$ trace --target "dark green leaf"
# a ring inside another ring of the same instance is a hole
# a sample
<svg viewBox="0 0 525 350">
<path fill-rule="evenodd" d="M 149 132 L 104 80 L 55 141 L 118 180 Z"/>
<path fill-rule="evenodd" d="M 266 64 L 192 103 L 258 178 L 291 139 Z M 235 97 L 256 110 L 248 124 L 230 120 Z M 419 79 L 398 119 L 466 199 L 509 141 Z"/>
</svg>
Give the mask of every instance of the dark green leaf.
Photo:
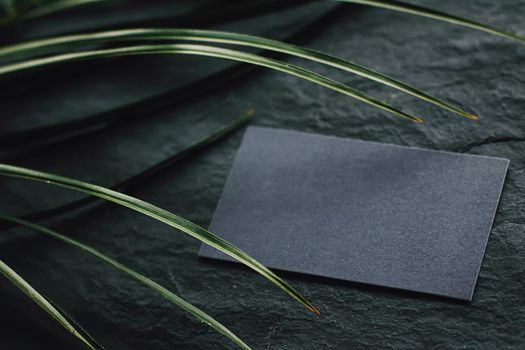
<svg viewBox="0 0 525 350">
<path fill-rule="evenodd" d="M 433 97 L 411 86 L 353 62 L 310 49 L 278 41 L 255 36 L 228 32 L 174 28 L 172 29 L 130 29 L 86 34 L 82 34 L 51 38 L 13 45 L 8 47 L 0 48 L 0 56 L 19 55 L 26 57 L 33 57 L 57 48 L 62 51 L 73 52 L 78 45 L 105 42 L 137 40 L 176 40 L 210 42 L 254 47 L 287 54 L 334 67 L 349 72 L 356 74 L 389 86 L 409 94 L 470 119 L 478 119 L 477 117 L 443 101 Z"/>
<path fill-rule="evenodd" d="M 25 226 L 38 231 L 59 240 L 95 257 L 112 267 L 128 275 L 140 283 L 151 289 L 165 298 L 183 310 L 187 313 L 192 315 L 200 321 L 206 324 L 228 338 L 243 349 L 250 350 L 250 347 L 246 344 L 222 324 L 198 308 L 194 306 L 154 281 L 122 264 L 91 247 L 40 225 L 16 218 L 3 215 L 0 214 L 0 218 Z M 2 266 L 0 260 L 0 268 Z"/>
<path fill-rule="evenodd" d="M 343 2 L 353 3 L 370 6 L 392 10 L 430 18 L 482 31 L 509 39 L 525 42 L 525 37 L 511 33 L 474 21 L 431 9 L 416 5 L 401 2 L 393 0 L 389 1 L 373 0 L 336 0 Z"/>
<path fill-rule="evenodd" d="M 22 71 L 53 64 L 88 59 L 151 54 L 182 54 L 206 56 L 233 60 L 262 66 L 290 74 L 315 83 L 354 98 L 378 108 L 389 112 L 402 118 L 421 123 L 422 119 L 412 116 L 376 99 L 348 86 L 301 67 L 284 62 L 248 53 L 212 46 L 180 44 L 174 44 L 170 45 L 146 45 L 134 46 L 111 49 L 94 50 L 75 53 L 71 53 L 36 59 L 21 62 L 7 65 L 0 67 L 0 75 Z"/>
<path fill-rule="evenodd" d="M 8 279 L 25 294 L 40 307 L 44 310 L 59 323 L 59 324 L 90 349 L 95 350 L 100 347 L 95 343 L 87 339 L 82 334 L 82 330 L 78 329 L 71 323 L 42 295 L 6 264 L 0 259 L 0 274 L 4 275 Z"/>
<path fill-rule="evenodd" d="M 4 164 L 0 164 L 0 175 L 2 175 L 42 182 L 66 188 L 98 197 L 134 210 L 155 219 L 179 230 L 221 251 L 258 272 L 308 308 L 308 309 L 317 314 L 319 313 L 315 307 L 286 282 L 243 251 L 203 228 L 181 217 L 141 200 L 103 187 L 73 179 L 29 169 Z"/>
<path fill-rule="evenodd" d="M 164 169 L 182 160 L 209 145 L 222 138 L 250 121 L 255 113 L 253 110 L 248 110 L 244 115 L 221 127 L 205 137 L 196 141 L 184 149 L 161 162 L 150 167 L 141 172 L 130 177 L 112 186 L 111 189 L 117 191 L 123 191 L 144 180 Z M 80 208 L 97 200 L 97 197 L 89 196 L 84 198 L 68 203 L 49 209 L 24 215 L 23 219 L 32 220 L 39 220 L 62 214 Z"/>
</svg>

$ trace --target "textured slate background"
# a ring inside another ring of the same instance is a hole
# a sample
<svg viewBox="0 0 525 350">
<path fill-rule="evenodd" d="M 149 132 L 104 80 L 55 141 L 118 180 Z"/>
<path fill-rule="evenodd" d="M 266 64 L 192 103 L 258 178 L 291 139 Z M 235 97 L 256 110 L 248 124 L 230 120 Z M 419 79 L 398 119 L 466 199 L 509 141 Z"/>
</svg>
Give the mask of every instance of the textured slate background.
<svg viewBox="0 0 525 350">
<path fill-rule="evenodd" d="M 420 349 L 465 349 L 523 348 L 525 341 L 525 250 L 523 209 L 525 152 L 525 46 L 473 31 L 410 16 L 347 5 L 319 25 L 317 35 L 309 35 L 308 46 L 343 56 L 393 75 L 481 115 L 479 124 L 461 119 L 393 91 L 321 66 L 317 70 L 342 80 L 426 118 L 429 122 L 421 126 L 398 120 L 348 98 L 282 74 L 265 71 L 219 89 L 216 93 L 180 106 L 172 106 L 139 119 L 109 127 L 79 139 L 17 156 L 1 159 L 109 185 L 159 161 L 251 107 L 257 110 L 255 124 L 436 149 L 504 157 L 512 161 L 473 300 L 471 304 L 425 296 L 286 273 L 281 274 L 318 306 L 322 313 L 318 319 L 255 273 L 230 264 L 208 262 L 197 258 L 199 243 L 152 220 L 111 205 L 101 205 L 52 222 L 52 226 L 94 246 L 146 274 L 206 310 L 257 349 Z M 222 349 L 232 345 L 136 283 L 62 244 L 22 231 L 18 239 L 6 239 L 10 231 L 3 231 L 0 257 L 52 299 L 58 301 L 109 349 Z M 158 80 L 171 61 L 161 58 L 97 63 L 79 72 L 76 66 L 66 68 L 79 75 L 64 74 L 69 81 L 40 76 L 45 88 L 34 85 L 15 104 L 12 95 L 2 97 L 2 133 L 70 118 L 79 118 L 170 86 L 170 79 Z M 239 132 L 132 189 L 132 194 L 208 226 L 243 133 Z M 3 280 L 0 285 L 0 344 L 13 348 L 42 348 L 53 344 L 63 348 L 70 339 Z M 525 0 L 443 2 L 427 0 L 420 3 L 477 19 L 524 34 Z M 24 182 L 1 179 L 1 210 L 18 214 L 44 208 L 75 197 L 70 193 Z M 320 5 L 297 12 L 295 18 L 288 12 L 262 20 L 234 23 L 225 27 L 283 38 L 335 5 Z M 175 79 L 183 69 L 189 80 L 206 72 L 198 69 L 219 69 L 223 63 L 209 59 L 198 59 L 199 68 L 187 68 L 186 59 L 169 69 Z M 77 95 L 55 100 L 31 111 L 30 104 L 52 88 L 59 98 L 66 92 Z M 101 94 L 105 76 L 118 67 L 124 72 L 115 73 L 113 87 Z M 156 75 L 133 67 L 146 65 L 158 71 Z M 131 72 L 136 82 L 119 81 Z M 27 90 L 28 80 L 18 89 Z M 113 93 L 115 98 L 100 98 Z M 1 88 L 8 95 L 15 92 Z"/>
</svg>

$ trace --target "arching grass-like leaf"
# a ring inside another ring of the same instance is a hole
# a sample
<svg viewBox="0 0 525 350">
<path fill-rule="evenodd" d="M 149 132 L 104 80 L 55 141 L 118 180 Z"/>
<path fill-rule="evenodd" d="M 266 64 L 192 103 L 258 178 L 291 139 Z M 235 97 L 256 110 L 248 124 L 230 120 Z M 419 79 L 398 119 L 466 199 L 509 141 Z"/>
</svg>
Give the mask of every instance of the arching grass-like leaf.
<svg viewBox="0 0 525 350">
<path fill-rule="evenodd" d="M 261 37 L 237 33 L 217 31 L 175 28 L 171 29 L 148 29 L 128 29 L 86 34 L 81 34 L 50 38 L 0 48 L 0 56 L 19 55 L 26 57 L 32 57 L 58 48 L 62 51 L 72 52 L 79 44 L 92 44 L 100 42 L 108 42 L 138 40 L 165 40 L 210 42 L 253 47 L 287 54 L 330 66 L 376 81 L 414 96 L 442 108 L 471 119 L 479 119 L 457 107 L 429 95 L 413 87 L 356 63 L 311 49 Z"/>
<path fill-rule="evenodd" d="M 319 314 L 319 312 L 313 305 L 281 278 L 240 249 L 205 229 L 177 215 L 141 200 L 103 187 L 73 179 L 43 172 L 4 164 L 0 164 L 0 175 L 37 181 L 62 187 L 95 196 L 131 209 L 155 219 L 181 231 L 219 250 L 251 268 L 260 274 L 265 277 L 308 308 L 312 312 Z"/>
<path fill-rule="evenodd" d="M 92 340 L 89 340 L 82 335 L 82 331 L 69 322 L 65 316 L 58 310 L 41 294 L 5 263 L 0 259 L 0 274 L 4 275 L 8 279 L 25 294 L 34 302 L 56 320 L 59 324 L 80 341 L 88 348 L 92 350 L 96 350 L 101 348 L 101 346 L 97 344 Z"/>
<path fill-rule="evenodd" d="M 231 133 L 249 122 L 255 114 L 255 110 L 249 110 L 241 116 L 215 130 L 201 139 L 197 140 L 179 152 L 174 154 L 168 158 L 112 186 L 111 189 L 117 191 L 123 191 L 141 182 L 169 166 L 182 160 Z M 101 199 L 99 197 L 88 196 L 62 205 L 25 215 L 21 218 L 32 221 L 44 219 L 66 213 L 72 210 L 77 209 Z"/>
<path fill-rule="evenodd" d="M 85 244 L 61 234 L 55 231 L 34 223 L 29 222 L 21 219 L 0 214 L 0 218 L 38 231 L 63 242 L 97 258 L 106 264 L 128 275 L 140 283 L 144 285 L 165 298 L 175 305 L 194 317 L 228 338 L 242 349 L 250 350 L 250 347 L 246 344 L 222 324 L 203 311 L 189 303 L 180 297 L 154 281 L 115 260 L 93 248 Z"/>
<path fill-rule="evenodd" d="M 170 45 L 141 45 L 110 49 L 95 50 L 57 55 L 43 58 L 35 59 L 7 65 L 0 67 L 0 76 L 7 74 L 36 68 L 48 65 L 87 59 L 103 58 L 134 55 L 163 54 L 180 54 L 206 56 L 226 59 L 253 64 L 269 68 L 290 74 L 328 88 L 354 98 L 378 108 L 389 112 L 399 117 L 416 122 L 421 123 L 423 119 L 412 116 L 374 98 L 360 91 L 311 71 L 288 63 L 240 51 L 232 50 L 214 46 L 179 44 L 172 44 Z"/>
<path fill-rule="evenodd" d="M 139 99 L 134 102 L 92 114 L 81 118 L 40 125 L 25 129 L 5 132 L 0 133 L 0 156 L 10 157 L 43 144 L 48 144 L 86 134 L 96 129 L 100 130 L 115 126 L 118 122 L 140 119 L 144 116 L 169 106 L 181 106 L 198 97 L 203 97 L 232 82 L 247 78 L 251 73 L 266 68 L 240 62 L 236 63 L 183 85 L 171 88 L 159 94 Z M 337 13 L 337 9 L 345 5 L 338 5 L 326 13 L 318 17 L 313 21 L 301 26 L 285 37 L 283 41 L 296 44 L 300 44 L 317 33 L 319 27 L 331 22 L 331 18 Z M 280 53 L 264 52 L 269 58 L 280 59 L 285 55 Z M 213 13 L 215 18 L 220 15 L 214 7 L 208 11 Z M 272 12 L 271 8 L 264 10 L 259 9 L 253 11 L 263 13 Z M 221 16 L 221 21 L 232 20 L 232 18 Z M 167 25 L 174 23 L 186 23 L 186 21 L 175 20 Z M 192 25 L 207 26 L 203 23 L 198 21 Z M 242 6 L 243 4 L 236 2 L 231 6 Z M 228 9 L 240 15 L 229 6 Z M 261 4 L 269 4 L 269 1 L 265 1 Z M 284 4 L 276 2 L 280 6 L 288 4 Z M 194 18 L 186 20 L 193 22 Z M 10 62 L 15 62 L 10 56 Z M 243 7 L 243 11 L 249 10 Z"/>
<path fill-rule="evenodd" d="M 415 15 L 426 17 L 466 27 L 489 33 L 495 35 L 509 39 L 525 42 L 525 37 L 504 31 L 481 23 L 436 10 L 427 8 L 413 4 L 409 4 L 393 0 L 336 0 L 338 1 L 358 4 L 387 9 Z"/>
</svg>

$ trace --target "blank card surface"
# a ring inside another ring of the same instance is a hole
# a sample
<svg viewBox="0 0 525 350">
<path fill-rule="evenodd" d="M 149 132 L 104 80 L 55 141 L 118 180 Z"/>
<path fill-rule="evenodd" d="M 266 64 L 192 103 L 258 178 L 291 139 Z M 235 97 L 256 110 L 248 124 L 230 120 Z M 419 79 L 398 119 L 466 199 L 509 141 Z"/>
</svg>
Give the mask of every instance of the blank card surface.
<svg viewBox="0 0 525 350">
<path fill-rule="evenodd" d="M 241 248 L 268 267 L 313 275 L 471 300 L 498 203 L 509 161 L 505 159 L 428 150 L 261 127 L 249 127 L 246 132 L 209 228 L 213 232 Z M 199 251 L 200 256 L 225 260 L 233 259 L 204 244 Z"/>
</svg>

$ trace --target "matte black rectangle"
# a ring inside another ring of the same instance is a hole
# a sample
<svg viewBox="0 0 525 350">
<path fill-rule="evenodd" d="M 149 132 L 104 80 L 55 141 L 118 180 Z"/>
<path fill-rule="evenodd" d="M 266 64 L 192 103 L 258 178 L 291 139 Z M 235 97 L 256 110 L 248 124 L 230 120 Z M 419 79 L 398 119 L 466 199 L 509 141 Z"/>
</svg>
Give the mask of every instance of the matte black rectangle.
<svg viewBox="0 0 525 350">
<path fill-rule="evenodd" d="M 244 137 L 211 224 L 210 230 L 241 248 L 267 266 L 279 269 L 471 300 L 509 162 L 505 159 L 437 151 L 258 127 L 249 127 Z M 232 258 L 204 244 L 198 253 L 202 256 L 227 260 Z"/>
</svg>

